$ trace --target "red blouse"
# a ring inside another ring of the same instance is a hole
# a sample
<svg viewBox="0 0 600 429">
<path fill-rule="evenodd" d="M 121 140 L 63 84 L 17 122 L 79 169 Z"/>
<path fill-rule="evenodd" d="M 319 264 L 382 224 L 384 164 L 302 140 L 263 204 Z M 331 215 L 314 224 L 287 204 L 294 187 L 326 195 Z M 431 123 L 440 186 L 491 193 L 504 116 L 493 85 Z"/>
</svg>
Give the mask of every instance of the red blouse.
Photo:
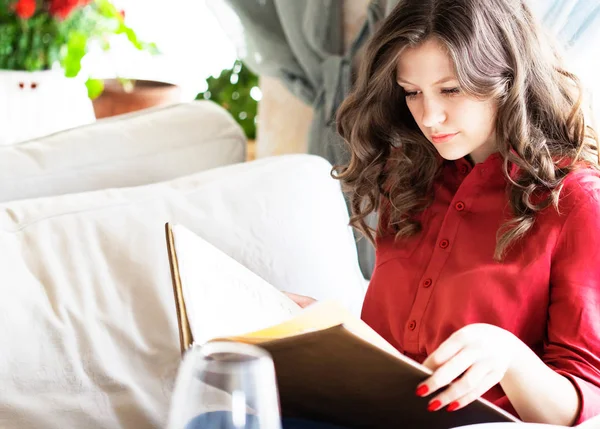
<svg viewBox="0 0 600 429">
<path fill-rule="evenodd" d="M 590 169 L 582 169 L 570 174 L 565 180 L 558 212 L 551 206 L 539 213 L 530 232 L 510 249 L 503 263 L 493 261 L 497 230 L 509 212 L 501 156 L 493 153 L 484 163 L 473 166 L 465 159 L 446 163 L 440 180 L 436 183 L 434 203 L 422 214 L 423 231 L 417 235 L 395 243 L 392 236 L 377 239 L 375 268 L 365 299 L 362 312 L 362 319 L 403 353 L 421 362 L 455 331 L 471 323 L 493 324 L 512 332 L 531 348 L 547 365 L 570 379 L 579 393 L 582 405 L 577 420 L 577 424 L 600 413 L 600 174 Z M 485 394 L 484 398 L 517 415 L 498 384 Z"/>
</svg>

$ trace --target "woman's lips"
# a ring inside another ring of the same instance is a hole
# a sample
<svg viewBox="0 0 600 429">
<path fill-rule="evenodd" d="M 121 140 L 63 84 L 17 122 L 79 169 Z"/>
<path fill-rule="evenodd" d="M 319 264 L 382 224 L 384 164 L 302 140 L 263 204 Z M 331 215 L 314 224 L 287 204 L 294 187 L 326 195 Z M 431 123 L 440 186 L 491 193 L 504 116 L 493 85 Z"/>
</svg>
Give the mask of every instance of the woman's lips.
<svg viewBox="0 0 600 429">
<path fill-rule="evenodd" d="M 447 134 L 440 134 L 432 135 L 431 137 L 434 144 L 439 144 L 447 142 L 453 139 L 458 133 L 457 131 L 457 133 Z"/>
</svg>

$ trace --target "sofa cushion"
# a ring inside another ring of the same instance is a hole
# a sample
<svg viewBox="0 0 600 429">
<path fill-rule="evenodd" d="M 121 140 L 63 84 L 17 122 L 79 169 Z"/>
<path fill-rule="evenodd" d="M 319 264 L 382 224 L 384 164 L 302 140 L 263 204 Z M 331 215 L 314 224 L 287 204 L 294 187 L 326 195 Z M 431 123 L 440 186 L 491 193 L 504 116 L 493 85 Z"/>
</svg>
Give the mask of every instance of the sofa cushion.
<svg viewBox="0 0 600 429">
<path fill-rule="evenodd" d="M 178 330 L 163 226 L 168 220 L 191 229 L 278 288 L 320 299 L 338 299 L 358 315 L 366 287 L 358 266 L 353 235 L 349 229 L 347 211 L 338 182 L 330 177 L 330 163 L 311 155 L 289 155 L 223 167 L 167 182 L 139 187 L 107 190 L 0 204 L 0 362 L 0 428 L 164 428 L 171 392 L 180 358 Z"/>
<path fill-rule="evenodd" d="M 135 186 L 164 181 L 216 167 L 245 161 L 246 139 L 242 130 L 229 113 L 215 103 L 208 101 L 197 101 L 165 107 L 150 109 L 106 119 L 87 125 L 60 132 L 41 138 L 9 146 L 0 146 L 0 202 L 96 190 L 107 188 Z"/>
</svg>

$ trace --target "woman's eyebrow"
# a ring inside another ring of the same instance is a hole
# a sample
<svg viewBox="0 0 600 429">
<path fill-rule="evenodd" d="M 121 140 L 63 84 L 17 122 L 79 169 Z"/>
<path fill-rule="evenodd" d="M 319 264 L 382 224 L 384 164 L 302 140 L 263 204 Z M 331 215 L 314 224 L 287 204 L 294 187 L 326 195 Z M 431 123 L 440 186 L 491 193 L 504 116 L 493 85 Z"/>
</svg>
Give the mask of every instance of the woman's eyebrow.
<svg viewBox="0 0 600 429">
<path fill-rule="evenodd" d="M 457 79 L 453 76 L 447 76 L 433 83 L 433 85 L 436 85 L 448 82 L 449 81 L 455 80 Z M 415 86 L 419 86 L 400 78 L 397 78 L 397 83 L 400 84 L 407 84 Z"/>
</svg>

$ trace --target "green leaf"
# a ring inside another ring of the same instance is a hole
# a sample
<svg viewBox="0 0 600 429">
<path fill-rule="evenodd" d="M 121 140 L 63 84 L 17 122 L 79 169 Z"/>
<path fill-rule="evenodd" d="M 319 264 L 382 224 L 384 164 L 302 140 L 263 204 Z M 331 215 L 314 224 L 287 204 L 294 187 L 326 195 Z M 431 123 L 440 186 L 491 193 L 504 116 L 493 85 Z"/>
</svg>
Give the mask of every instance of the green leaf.
<svg viewBox="0 0 600 429">
<path fill-rule="evenodd" d="M 20 51 L 24 51 L 27 50 L 29 44 L 30 34 L 28 31 L 24 31 L 21 35 L 18 40 L 17 46 Z"/>
<path fill-rule="evenodd" d="M 65 72 L 65 76 L 70 77 L 76 77 L 81 69 L 81 61 L 86 52 L 87 42 L 87 36 L 81 32 L 71 32 L 67 46 L 67 52 L 62 62 Z"/>
<path fill-rule="evenodd" d="M 96 6 L 98 11 L 102 16 L 110 18 L 116 17 L 120 17 L 120 13 L 116 8 L 110 1 L 106 0 L 96 0 Z"/>
<path fill-rule="evenodd" d="M 142 42 L 142 49 L 148 52 L 152 55 L 156 55 L 161 54 L 161 51 L 160 51 L 155 43 L 146 43 Z"/>
<path fill-rule="evenodd" d="M 70 51 L 77 52 L 85 52 L 86 47 L 87 43 L 87 36 L 85 33 L 77 31 L 78 32 L 72 32 L 69 36 L 68 47 Z"/>
<path fill-rule="evenodd" d="M 136 34 L 131 28 L 127 27 L 126 27 L 124 31 L 127 37 L 131 44 L 137 48 L 137 49 L 142 51 L 143 47 L 138 38 Z"/>
<path fill-rule="evenodd" d="M 86 82 L 85 84 L 87 88 L 89 98 L 93 100 L 94 99 L 100 96 L 101 94 L 104 90 L 104 82 L 101 80 L 89 78 Z"/>
<path fill-rule="evenodd" d="M 255 119 L 257 116 L 257 101 L 250 96 L 251 89 L 258 86 L 258 76 L 253 73 L 239 61 L 236 61 L 231 68 L 222 70 L 218 77 L 209 76 L 206 80 L 208 88 L 206 92 L 198 94 L 196 99 L 209 99 L 220 105 L 228 111 L 240 125 L 248 138 L 252 139 L 256 137 L 256 128 Z M 231 83 L 233 74 L 237 74 L 237 83 Z"/>
</svg>

